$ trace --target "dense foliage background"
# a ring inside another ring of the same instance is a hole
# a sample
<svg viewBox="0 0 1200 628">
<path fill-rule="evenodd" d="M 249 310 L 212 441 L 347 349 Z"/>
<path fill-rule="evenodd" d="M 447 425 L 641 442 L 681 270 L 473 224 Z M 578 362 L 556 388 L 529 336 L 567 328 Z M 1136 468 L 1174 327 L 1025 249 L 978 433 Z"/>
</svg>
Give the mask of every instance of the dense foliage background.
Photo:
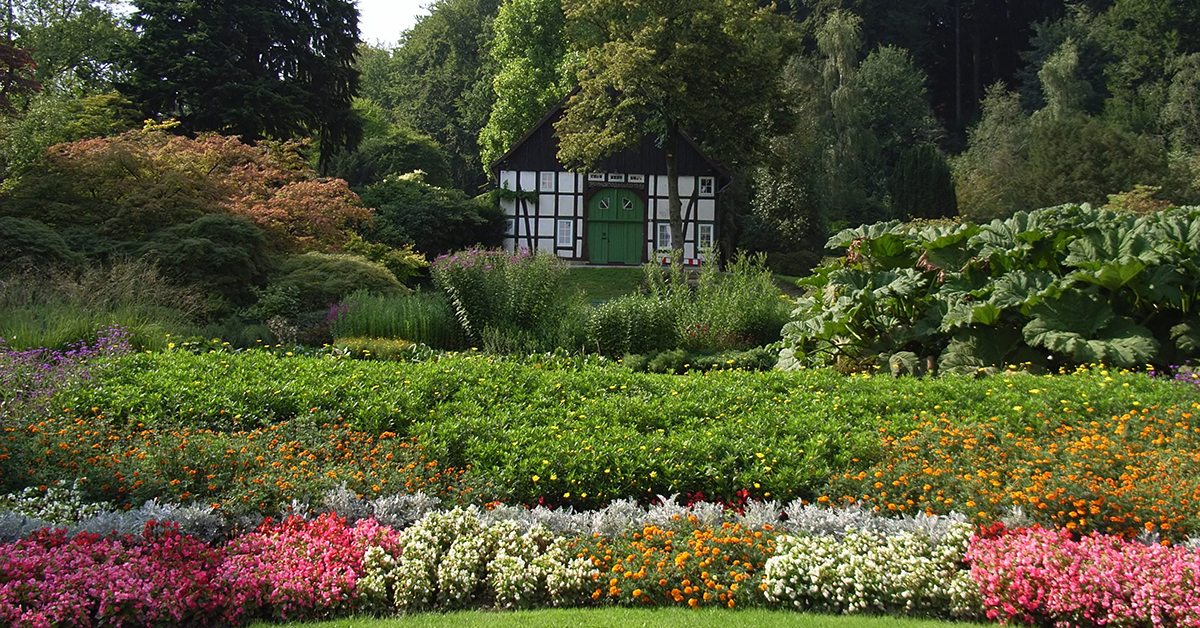
<svg viewBox="0 0 1200 628">
<path fill-rule="evenodd" d="M 979 222 L 1067 202 L 1141 211 L 1200 202 L 1200 11 L 1184 0 L 1045 0 L 1014 6 L 944 0 L 913 2 L 796 0 L 765 9 L 737 0 L 687 9 L 676 33 L 647 27 L 681 7 L 647 0 L 628 6 L 603 0 L 438 0 L 414 27 L 383 47 L 359 42 L 356 10 L 350 1 L 231 3 L 205 9 L 149 0 L 123 8 L 110 1 L 14 0 L 0 18 L 4 43 L 0 124 L 0 217 L 6 248 L 4 271 L 109 263 L 115 258 L 150 256 L 164 273 L 226 303 L 211 301 L 210 318 L 225 321 L 266 287 L 291 242 L 338 253 L 351 231 L 367 241 L 432 256 L 500 238 L 494 200 L 477 197 L 486 185 L 486 167 L 573 87 L 582 85 L 562 129 L 564 160 L 586 162 L 646 134 L 670 140 L 669 128 L 686 131 L 736 175 L 725 197 L 721 248 L 767 252 L 773 270 L 799 276 L 820 261 L 829 234 L 877 221 L 956 216 Z M 229 244 L 213 245 L 214 222 L 184 226 L 216 210 L 249 220 L 260 234 L 237 222 L 220 227 Z M 199 271 L 186 262 L 207 249 L 226 266 Z M 697 37 L 705 20 L 725 24 L 723 37 Z M 711 77 L 676 69 L 713 68 Z"/>
</svg>

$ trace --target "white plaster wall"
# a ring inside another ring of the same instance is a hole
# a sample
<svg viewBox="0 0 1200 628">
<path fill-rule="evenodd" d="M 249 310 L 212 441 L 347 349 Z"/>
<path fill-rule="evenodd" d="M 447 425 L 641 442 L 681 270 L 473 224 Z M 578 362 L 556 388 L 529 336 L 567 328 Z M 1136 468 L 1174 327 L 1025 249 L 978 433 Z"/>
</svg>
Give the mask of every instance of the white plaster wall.
<svg viewBox="0 0 1200 628">
<path fill-rule="evenodd" d="M 519 178 L 521 189 L 523 191 L 535 191 L 537 183 L 537 173 L 529 171 L 521 171 Z"/>
<path fill-rule="evenodd" d="M 556 196 L 552 194 L 540 194 L 538 201 L 538 216 L 554 216 L 555 212 Z"/>
<path fill-rule="evenodd" d="M 565 172 L 558 172 L 558 184 L 559 192 L 564 193 L 573 193 L 576 189 L 576 177 L 573 173 Z"/>
<path fill-rule="evenodd" d="M 715 221 L 716 217 L 716 203 L 715 199 L 709 198 L 703 198 L 698 201 L 698 216 L 700 221 Z"/>
<path fill-rule="evenodd" d="M 679 194 L 682 200 L 691 197 L 695 189 L 695 177 L 691 176 L 681 176 L 679 179 Z"/>
</svg>

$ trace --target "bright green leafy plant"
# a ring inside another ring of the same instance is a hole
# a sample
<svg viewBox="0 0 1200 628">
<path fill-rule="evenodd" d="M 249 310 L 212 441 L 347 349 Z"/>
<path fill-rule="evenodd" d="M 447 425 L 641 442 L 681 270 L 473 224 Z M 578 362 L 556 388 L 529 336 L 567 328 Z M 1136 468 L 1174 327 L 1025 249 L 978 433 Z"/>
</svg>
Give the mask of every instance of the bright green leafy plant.
<svg viewBox="0 0 1200 628">
<path fill-rule="evenodd" d="M 1177 208 L 1143 216 L 1093 209 L 1086 205 L 1049 208 L 982 225 L 968 224 L 911 228 L 893 221 L 840 232 L 828 245 L 847 249 L 846 255 L 801 282 L 811 293 L 800 300 L 787 328 L 780 365 L 790 367 L 840 362 L 852 370 L 874 362 L 910 371 L 906 364 L 934 363 L 943 371 L 970 372 L 1026 362 L 1038 365 L 1104 363 L 1122 367 L 1177 364 L 1200 354 L 1200 208 Z"/>
</svg>

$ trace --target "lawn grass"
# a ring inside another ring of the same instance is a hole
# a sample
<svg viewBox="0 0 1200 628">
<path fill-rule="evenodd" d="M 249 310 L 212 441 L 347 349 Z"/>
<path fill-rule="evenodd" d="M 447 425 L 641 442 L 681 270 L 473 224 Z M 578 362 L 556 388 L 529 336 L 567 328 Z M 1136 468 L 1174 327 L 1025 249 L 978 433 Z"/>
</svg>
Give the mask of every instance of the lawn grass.
<svg viewBox="0 0 1200 628">
<path fill-rule="evenodd" d="M 759 609 L 730 611 L 717 609 L 697 610 L 668 608 L 650 609 L 607 608 L 603 609 L 560 609 L 508 612 L 489 612 L 423 613 L 388 619 L 364 617 L 318 623 L 254 624 L 251 628 L 531 628 L 543 627 L 611 628 L 652 626 L 656 628 L 784 628 L 933 628 L 937 626 L 973 626 L 977 624 L 882 617 L 819 615 L 786 611 L 771 611 Z"/>
<path fill-rule="evenodd" d="M 571 291 L 582 290 L 591 301 L 604 301 L 637 292 L 644 276 L 644 271 L 639 265 L 630 267 L 572 267 L 566 275 L 564 288 Z"/>
</svg>

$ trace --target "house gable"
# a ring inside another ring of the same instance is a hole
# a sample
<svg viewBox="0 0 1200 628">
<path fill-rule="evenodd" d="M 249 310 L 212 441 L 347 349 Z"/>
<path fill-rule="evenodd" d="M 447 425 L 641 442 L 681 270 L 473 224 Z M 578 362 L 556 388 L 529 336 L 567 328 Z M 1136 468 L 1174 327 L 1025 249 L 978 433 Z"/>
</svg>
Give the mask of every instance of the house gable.
<svg viewBox="0 0 1200 628">
<path fill-rule="evenodd" d="M 563 116 L 567 95 L 490 168 L 496 186 L 513 194 L 502 194 L 500 203 L 506 217 L 505 248 L 512 251 L 522 248 L 550 252 L 573 261 L 589 263 L 639 263 L 659 259 L 670 245 L 666 152 L 650 137 L 644 137 L 637 145 L 603 160 L 592 172 L 569 172 L 557 159 L 559 145 L 553 125 Z M 708 159 L 690 138 L 681 133 L 680 149 L 676 157 L 684 222 L 684 258 L 696 264 L 704 251 L 717 242 L 719 227 L 718 196 L 730 177 L 714 162 Z M 614 215 L 608 205 L 621 202 L 624 211 L 638 214 Z"/>
</svg>

